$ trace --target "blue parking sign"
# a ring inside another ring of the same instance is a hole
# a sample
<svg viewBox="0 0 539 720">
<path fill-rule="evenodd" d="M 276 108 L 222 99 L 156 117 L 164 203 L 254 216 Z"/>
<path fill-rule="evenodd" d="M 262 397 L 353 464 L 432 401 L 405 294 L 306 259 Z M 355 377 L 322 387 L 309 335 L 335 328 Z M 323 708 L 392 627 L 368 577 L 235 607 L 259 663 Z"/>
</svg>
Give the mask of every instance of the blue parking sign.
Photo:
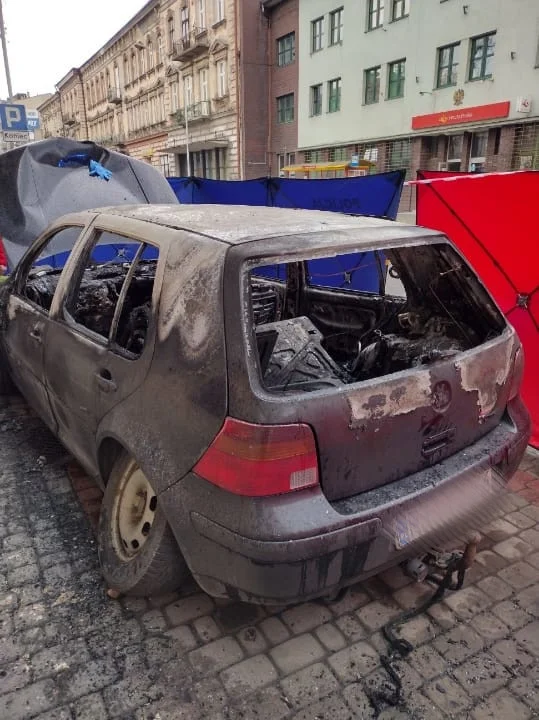
<svg viewBox="0 0 539 720">
<path fill-rule="evenodd" d="M 28 129 L 25 105 L 0 104 L 0 124 L 3 131 L 19 131 L 26 132 Z"/>
</svg>

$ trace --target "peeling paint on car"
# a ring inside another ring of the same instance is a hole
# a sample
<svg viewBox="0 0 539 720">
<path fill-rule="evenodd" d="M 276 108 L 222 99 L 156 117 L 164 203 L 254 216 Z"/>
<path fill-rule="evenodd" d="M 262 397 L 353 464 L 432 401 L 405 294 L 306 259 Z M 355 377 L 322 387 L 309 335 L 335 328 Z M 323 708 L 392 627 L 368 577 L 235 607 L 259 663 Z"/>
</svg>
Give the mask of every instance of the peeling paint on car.
<svg viewBox="0 0 539 720">
<path fill-rule="evenodd" d="M 430 402 L 431 388 L 430 371 L 413 370 L 391 380 L 386 378 L 383 384 L 383 392 L 377 392 L 368 384 L 350 392 L 347 397 L 351 413 L 351 427 L 354 428 L 364 421 L 379 420 L 383 417 L 387 417 L 408 414 Z"/>
<path fill-rule="evenodd" d="M 469 352 L 456 362 L 456 367 L 460 371 L 463 390 L 477 393 L 477 403 L 482 414 L 487 415 L 493 410 L 497 402 L 500 389 L 505 385 L 511 370 L 515 349 L 515 343 L 516 337 L 514 331 L 508 329 L 507 336 L 502 343 L 497 339 L 483 345 L 481 358 L 477 358 L 477 352 Z"/>
</svg>

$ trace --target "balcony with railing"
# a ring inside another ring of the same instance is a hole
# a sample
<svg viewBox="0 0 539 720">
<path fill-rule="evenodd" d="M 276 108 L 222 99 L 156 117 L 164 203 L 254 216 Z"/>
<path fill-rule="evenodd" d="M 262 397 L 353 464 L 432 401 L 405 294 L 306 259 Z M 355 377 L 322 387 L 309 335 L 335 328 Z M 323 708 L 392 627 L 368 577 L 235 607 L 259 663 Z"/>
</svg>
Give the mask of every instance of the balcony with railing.
<svg viewBox="0 0 539 720">
<path fill-rule="evenodd" d="M 122 100 L 122 94 L 120 88 L 114 87 L 108 87 L 108 102 L 114 104 L 121 104 Z"/>
<path fill-rule="evenodd" d="M 192 123 L 211 118 L 211 102 L 208 100 L 204 100 L 187 106 L 187 119 L 188 123 Z M 185 125 L 186 117 L 185 109 L 181 109 L 176 114 L 176 119 L 179 125 Z"/>
<path fill-rule="evenodd" d="M 194 27 L 188 34 L 184 35 L 181 39 L 174 42 L 172 59 L 182 62 L 189 61 L 209 51 L 209 40 L 206 28 L 198 28 Z"/>
</svg>

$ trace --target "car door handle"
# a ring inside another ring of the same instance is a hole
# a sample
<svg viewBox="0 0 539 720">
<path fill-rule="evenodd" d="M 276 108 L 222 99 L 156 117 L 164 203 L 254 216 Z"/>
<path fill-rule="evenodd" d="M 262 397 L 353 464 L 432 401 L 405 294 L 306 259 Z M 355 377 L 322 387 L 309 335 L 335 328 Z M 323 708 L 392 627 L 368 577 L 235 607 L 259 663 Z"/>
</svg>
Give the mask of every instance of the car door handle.
<svg viewBox="0 0 539 720">
<path fill-rule="evenodd" d="M 108 393 L 117 391 L 117 386 L 112 377 L 110 371 L 103 369 L 98 372 L 95 375 L 99 387 L 102 391 Z"/>
<path fill-rule="evenodd" d="M 43 340 L 41 330 L 42 329 L 38 326 L 34 326 L 34 327 L 30 332 L 30 337 L 37 342 L 37 343 L 42 344 Z"/>
</svg>

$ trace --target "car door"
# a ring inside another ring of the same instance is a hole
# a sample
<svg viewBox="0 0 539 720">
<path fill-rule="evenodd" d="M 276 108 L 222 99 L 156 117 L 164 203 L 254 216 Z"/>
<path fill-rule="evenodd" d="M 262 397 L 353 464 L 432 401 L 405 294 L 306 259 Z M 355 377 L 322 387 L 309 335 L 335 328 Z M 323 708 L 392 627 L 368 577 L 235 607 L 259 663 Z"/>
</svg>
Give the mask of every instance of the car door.
<svg viewBox="0 0 539 720">
<path fill-rule="evenodd" d="M 56 431 L 56 424 L 49 401 L 44 373 L 44 349 L 46 345 L 50 319 L 50 309 L 56 292 L 65 273 L 69 273 L 69 259 L 73 247 L 84 230 L 85 224 L 57 227 L 40 238 L 26 254 L 15 273 L 13 289 L 9 297 L 4 334 L 4 346 L 13 379 L 32 408 L 36 411 L 51 430 Z"/>
<path fill-rule="evenodd" d="M 59 300 L 49 332 L 45 361 L 50 400 L 62 440 L 92 475 L 97 473 L 95 434 L 100 421 L 107 412 L 137 389 L 147 373 L 153 353 L 156 276 L 159 266 L 159 248 L 146 242 L 143 224 L 123 218 L 109 218 L 96 223 L 64 297 Z"/>
</svg>

